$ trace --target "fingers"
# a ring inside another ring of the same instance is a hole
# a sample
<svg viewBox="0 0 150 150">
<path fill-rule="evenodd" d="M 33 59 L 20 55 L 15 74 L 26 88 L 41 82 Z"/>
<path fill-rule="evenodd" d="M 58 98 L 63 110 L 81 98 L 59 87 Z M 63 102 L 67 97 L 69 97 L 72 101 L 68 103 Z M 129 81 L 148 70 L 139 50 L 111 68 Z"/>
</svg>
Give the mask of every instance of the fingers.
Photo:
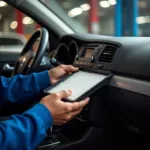
<svg viewBox="0 0 150 150">
<path fill-rule="evenodd" d="M 74 67 L 70 65 L 60 65 L 60 66 L 64 71 L 68 73 L 71 72 L 75 72 L 79 70 L 79 68 Z"/>
<path fill-rule="evenodd" d="M 64 110 L 67 112 L 75 111 L 80 109 L 86 106 L 89 102 L 90 98 L 86 98 L 86 99 L 79 102 L 70 103 L 68 102 L 69 103 L 65 102 L 63 104 Z"/>
<path fill-rule="evenodd" d="M 72 110 L 79 110 L 79 109 L 84 107 L 88 104 L 90 99 L 88 98 L 86 98 L 86 99 L 79 102 L 76 102 L 72 103 Z"/>
<path fill-rule="evenodd" d="M 54 115 L 56 116 L 54 117 L 58 119 L 55 119 L 54 124 L 57 125 L 61 125 L 66 123 L 74 118 L 74 116 L 75 116 L 81 112 L 84 107 L 88 104 L 89 100 L 89 98 L 86 98 L 86 99 L 79 102 L 69 103 L 71 102 L 65 102 L 61 101 L 61 98 L 62 99 L 67 97 L 71 95 L 72 94 L 70 90 L 66 91 L 62 91 L 58 93 L 55 93 L 51 95 L 55 101 L 55 99 L 58 100 L 60 100 L 60 101 L 61 102 L 57 101 L 58 102 L 57 105 L 59 105 L 59 109 L 60 108 L 58 112 L 56 114 L 58 115 Z"/>
<path fill-rule="evenodd" d="M 50 96 L 54 97 L 54 99 L 60 100 L 64 98 L 66 98 L 72 95 L 72 91 L 71 90 L 67 90 L 65 91 L 61 91 L 57 93 L 54 93 Z"/>
<path fill-rule="evenodd" d="M 81 108 L 78 110 L 66 113 L 64 115 L 61 121 L 60 119 L 59 122 L 62 122 L 60 123 L 64 124 L 71 120 L 77 115 L 80 113 L 82 113 L 80 112 L 84 109 L 82 108 Z"/>
</svg>

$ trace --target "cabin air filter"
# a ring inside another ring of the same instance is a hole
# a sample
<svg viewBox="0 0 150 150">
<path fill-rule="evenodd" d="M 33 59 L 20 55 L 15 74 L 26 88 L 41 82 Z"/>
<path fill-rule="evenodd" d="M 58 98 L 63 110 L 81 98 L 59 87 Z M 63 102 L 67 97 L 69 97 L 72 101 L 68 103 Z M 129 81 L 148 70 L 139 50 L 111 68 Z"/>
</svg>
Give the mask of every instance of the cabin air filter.
<svg viewBox="0 0 150 150">
<path fill-rule="evenodd" d="M 62 80 L 57 84 L 50 87 L 45 90 L 46 93 L 50 94 L 59 92 L 63 90 L 67 90 L 71 89 L 72 91 L 72 95 L 65 100 L 72 102 L 84 99 L 85 98 L 94 92 L 103 85 L 104 85 L 104 81 L 107 81 L 108 77 L 110 77 L 111 76 L 101 74 L 93 73 L 91 72 L 79 71 L 77 72 L 72 74 L 68 76 Z"/>
</svg>

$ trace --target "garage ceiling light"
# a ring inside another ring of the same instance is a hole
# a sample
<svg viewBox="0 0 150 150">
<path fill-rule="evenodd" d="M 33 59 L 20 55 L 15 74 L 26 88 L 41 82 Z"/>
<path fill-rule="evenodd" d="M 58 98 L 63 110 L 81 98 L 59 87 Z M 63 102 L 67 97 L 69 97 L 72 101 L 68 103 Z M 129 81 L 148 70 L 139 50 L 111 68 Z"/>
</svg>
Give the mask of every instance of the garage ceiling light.
<svg viewBox="0 0 150 150">
<path fill-rule="evenodd" d="M 100 1 L 100 3 L 99 3 L 101 7 L 106 8 L 110 7 L 110 5 L 108 1 Z"/>
<path fill-rule="evenodd" d="M 68 14 L 69 17 L 74 17 L 78 15 L 82 14 L 83 10 L 79 7 L 75 8 L 69 11 Z"/>
<path fill-rule="evenodd" d="M 140 24 L 150 23 L 150 16 L 139 16 L 141 17 L 137 17 L 137 23 Z"/>
<path fill-rule="evenodd" d="M 8 4 L 3 1 L 0 1 L 0 7 L 6 7 L 7 5 Z"/>
<path fill-rule="evenodd" d="M 32 24 L 33 22 L 33 20 L 29 17 L 24 17 L 22 23 L 26 25 Z"/>
<path fill-rule="evenodd" d="M 79 7 L 84 11 L 87 11 L 91 9 L 89 8 L 91 8 L 89 4 L 83 4 Z"/>
<path fill-rule="evenodd" d="M 108 0 L 109 4 L 112 5 L 116 5 L 117 3 L 117 1 L 115 0 Z"/>
<path fill-rule="evenodd" d="M 146 23 L 145 18 L 144 16 L 139 16 L 141 17 L 137 17 L 137 22 L 138 24 L 142 24 Z"/>
<path fill-rule="evenodd" d="M 16 29 L 18 25 L 18 22 L 17 21 L 13 21 L 10 25 L 11 30 L 12 29 Z"/>
</svg>

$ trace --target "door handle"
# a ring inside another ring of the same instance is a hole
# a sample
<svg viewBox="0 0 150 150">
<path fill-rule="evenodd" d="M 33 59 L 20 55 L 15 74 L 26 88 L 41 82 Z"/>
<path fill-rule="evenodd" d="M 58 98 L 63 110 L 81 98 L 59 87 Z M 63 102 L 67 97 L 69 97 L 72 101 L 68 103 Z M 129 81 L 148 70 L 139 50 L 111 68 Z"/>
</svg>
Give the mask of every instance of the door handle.
<svg viewBox="0 0 150 150">
<path fill-rule="evenodd" d="M 13 71 L 14 69 L 14 67 L 13 67 L 8 64 L 4 64 L 3 69 L 3 71 Z"/>
</svg>

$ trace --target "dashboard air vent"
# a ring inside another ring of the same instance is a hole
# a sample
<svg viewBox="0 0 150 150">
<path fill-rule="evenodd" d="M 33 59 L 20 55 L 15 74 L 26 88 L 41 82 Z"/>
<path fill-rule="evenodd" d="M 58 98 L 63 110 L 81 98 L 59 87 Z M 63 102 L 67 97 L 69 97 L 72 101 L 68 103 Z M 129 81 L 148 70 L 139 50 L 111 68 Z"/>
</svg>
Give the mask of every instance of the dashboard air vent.
<svg viewBox="0 0 150 150">
<path fill-rule="evenodd" d="M 113 46 L 106 46 L 103 51 L 99 58 L 100 63 L 101 62 L 104 62 L 111 63 L 115 54 L 115 53 L 117 49 L 117 47 Z"/>
</svg>

